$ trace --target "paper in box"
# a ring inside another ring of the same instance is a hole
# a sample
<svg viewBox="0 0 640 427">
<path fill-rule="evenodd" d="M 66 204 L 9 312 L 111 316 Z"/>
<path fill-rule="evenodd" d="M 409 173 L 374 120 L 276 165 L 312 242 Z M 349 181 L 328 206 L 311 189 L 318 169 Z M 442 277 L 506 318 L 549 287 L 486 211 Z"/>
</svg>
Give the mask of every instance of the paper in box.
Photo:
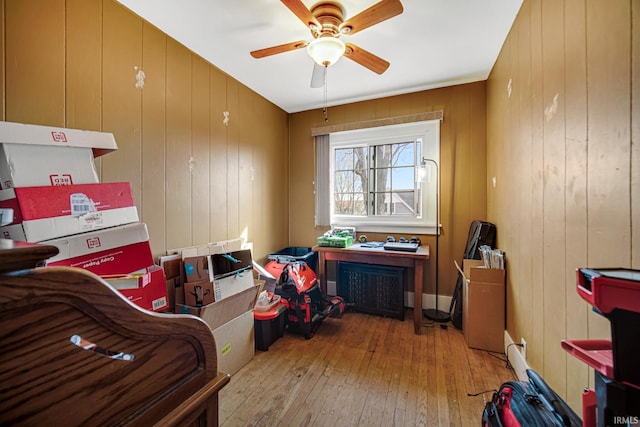
<svg viewBox="0 0 640 427">
<path fill-rule="evenodd" d="M 149 236 L 146 224 L 138 222 L 130 224 L 46 241 L 46 244 L 56 246 L 60 252 L 46 261 L 46 266 L 66 266 L 82 268 L 99 275 L 130 273 L 142 271 L 150 265 L 154 264 L 153 257 L 149 243 Z"/>
<path fill-rule="evenodd" d="M 8 122 L 0 121 L 0 189 L 15 187 L 76 184 L 98 182 L 98 178 L 93 159 L 118 149 L 113 134 L 109 133 Z"/>
<path fill-rule="evenodd" d="M 37 242 L 111 227 L 139 221 L 137 210 L 134 202 L 130 182 L 117 182 L 113 183 L 82 184 L 74 185 L 25 187 L 0 190 L 0 208 L 14 208 L 14 223 L 0 228 L 1 235 L 6 238 L 31 242 Z"/>
<path fill-rule="evenodd" d="M 119 289 L 117 290 L 130 300 L 130 301 L 143 308 L 152 311 L 159 311 L 168 307 L 168 302 L 164 271 L 160 266 L 152 265 L 147 268 L 145 272 L 137 277 L 138 287 Z M 113 286 L 117 288 L 117 279 L 106 277 L 105 280 Z"/>
</svg>

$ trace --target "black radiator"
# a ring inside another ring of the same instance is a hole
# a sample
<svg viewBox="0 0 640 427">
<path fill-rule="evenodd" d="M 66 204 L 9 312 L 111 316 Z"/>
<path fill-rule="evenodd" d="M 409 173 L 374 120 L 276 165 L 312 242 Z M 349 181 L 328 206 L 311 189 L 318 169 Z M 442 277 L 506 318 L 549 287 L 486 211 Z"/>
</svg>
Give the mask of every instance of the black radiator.
<svg viewBox="0 0 640 427">
<path fill-rule="evenodd" d="M 404 321 L 404 286 L 405 268 L 346 262 L 337 262 L 338 273 L 337 292 L 345 301 L 348 305 L 357 311 L 384 316 L 397 318 Z"/>
</svg>

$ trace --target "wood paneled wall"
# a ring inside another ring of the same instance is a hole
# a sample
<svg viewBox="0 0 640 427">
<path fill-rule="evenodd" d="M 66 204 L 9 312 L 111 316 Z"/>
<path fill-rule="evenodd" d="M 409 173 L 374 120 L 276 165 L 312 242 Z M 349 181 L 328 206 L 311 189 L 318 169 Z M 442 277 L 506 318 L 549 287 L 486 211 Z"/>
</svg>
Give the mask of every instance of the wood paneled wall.
<svg viewBox="0 0 640 427">
<path fill-rule="evenodd" d="M 324 116 L 320 109 L 290 114 L 290 171 L 289 194 L 290 242 L 292 246 L 309 246 L 314 244 L 318 236 L 325 232 L 327 228 L 317 228 L 314 224 L 314 147 L 311 129 L 317 127 L 367 121 L 440 110 L 444 111 L 444 118 L 441 124 L 441 194 L 440 219 L 442 230 L 439 245 L 439 294 L 452 295 L 457 279 L 457 273 L 453 260 L 462 261 L 471 220 L 486 218 L 486 82 L 473 83 L 431 90 L 332 107 L 328 109 L 328 123 L 324 123 Z M 422 243 L 430 246 L 432 260 L 428 265 L 423 288 L 426 294 L 435 294 L 435 237 L 419 235 Z M 357 230 L 366 233 L 370 239 L 384 240 L 389 233 L 369 233 L 365 230 Z"/>
<path fill-rule="evenodd" d="M 488 218 L 498 226 L 498 245 L 506 251 L 508 263 L 507 330 L 516 343 L 523 336 L 528 343 L 527 356 L 529 365 L 540 372 L 554 389 L 579 412 L 581 391 L 593 380 L 588 366 L 563 352 L 560 345 L 561 339 L 585 339 L 609 336 L 609 322 L 595 313 L 575 292 L 576 267 L 613 267 L 640 268 L 640 146 L 639 142 L 640 56 L 640 3 L 636 0 L 607 1 L 603 0 L 525 0 L 488 80 L 487 88 L 488 146 L 488 179 L 496 178 L 496 185 L 488 188 Z"/>
<path fill-rule="evenodd" d="M 287 197 L 281 190 L 287 188 L 288 170 L 282 159 L 288 151 L 288 117 L 286 113 L 208 63 L 113 0 L 0 0 L 2 50 L 1 118 L 7 121 L 110 132 L 114 134 L 119 150 L 97 160 L 102 182 L 130 181 L 141 220 L 147 224 L 154 255 L 164 254 L 167 249 L 228 239 L 242 236 L 254 243 L 254 256 L 259 259 L 288 245 L 288 216 L 281 208 Z M 145 73 L 143 88 L 135 87 L 139 70 Z M 223 125 L 224 111 L 229 111 L 229 124 Z"/>
</svg>

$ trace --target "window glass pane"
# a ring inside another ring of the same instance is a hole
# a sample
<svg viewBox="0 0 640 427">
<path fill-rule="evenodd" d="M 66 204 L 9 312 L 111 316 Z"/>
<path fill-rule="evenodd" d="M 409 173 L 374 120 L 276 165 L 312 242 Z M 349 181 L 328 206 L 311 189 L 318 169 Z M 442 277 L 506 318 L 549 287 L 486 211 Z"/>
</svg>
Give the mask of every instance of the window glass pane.
<svg viewBox="0 0 640 427">
<path fill-rule="evenodd" d="M 367 187 L 366 171 L 356 171 L 354 177 L 353 191 L 356 192 L 361 192 L 366 191 Z"/>
<path fill-rule="evenodd" d="M 348 171 L 337 172 L 335 173 L 334 188 L 334 192 L 345 193 L 350 193 L 354 191 L 354 186 L 353 171 L 347 170 Z"/>
<path fill-rule="evenodd" d="M 354 159 L 353 161 L 354 153 L 352 148 L 348 148 L 344 149 L 335 149 L 335 170 L 349 170 L 353 169 Z"/>
<path fill-rule="evenodd" d="M 413 191 L 407 191 L 394 193 L 393 192 L 394 198 L 393 197 L 394 202 L 393 211 L 395 215 L 414 215 L 414 195 Z"/>
<path fill-rule="evenodd" d="M 392 206 L 391 202 L 392 198 L 391 197 L 391 193 L 385 193 L 374 193 L 375 206 L 375 210 L 374 215 L 390 215 Z"/>
<path fill-rule="evenodd" d="M 366 171 L 368 169 L 367 160 L 367 147 L 357 147 L 353 149 L 353 154 L 355 159 L 354 170 L 362 171 Z"/>
<path fill-rule="evenodd" d="M 354 201 L 353 214 L 356 215 L 367 215 L 367 198 L 365 193 L 355 193 L 354 196 Z"/>
<path fill-rule="evenodd" d="M 415 178 L 415 174 L 414 167 L 403 167 L 401 168 L 396 168 L 392 169 L 391 178 L 392 185 L 391 189 L 395 191 L 400 190 L 413 190 L 414 186 Z"/>
<path fill-rule="evenodd" d="M 335 193 L 334 205 L 335 203 L 335 214 L 343 214 L 348 215 L 353 213 L 353 195 L 350 193 Z"/>
<path fill-rule="evenodd" d="M 415 157 L 415 142 L 406 142 L 408 143 L 394 144 L 393 147 L 393 159 L 392 166 L 413 166 Z"/>
<path fill-rule="evenodd" d="M 391 145 L 380 145 L 375 148 L 375 168 L 382 168 L 391 167 L 392 155 Z"/>
<path fill-rule="evenodd" d="M 386 168 L 382 169 L 377 169 L 375 173 L 374 191 L 378 192 L 387 191 L 391 189 L 391 172 L 390 174 L 391 169 Z"/>
</svg>

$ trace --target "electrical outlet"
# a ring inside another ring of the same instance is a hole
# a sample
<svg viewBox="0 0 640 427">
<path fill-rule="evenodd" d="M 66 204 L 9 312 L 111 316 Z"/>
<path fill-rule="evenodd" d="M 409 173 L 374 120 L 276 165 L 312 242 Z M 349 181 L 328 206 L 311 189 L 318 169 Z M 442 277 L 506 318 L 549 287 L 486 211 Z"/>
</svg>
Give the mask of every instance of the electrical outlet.
<svg viewBox="0 0 640 427">
<path fill-rule="evenodd" d="M 527 344 L 524 338 L 521 338 L 521 347 L 520 349 L 522 357 L 526 360 Z"/>
</svg>

